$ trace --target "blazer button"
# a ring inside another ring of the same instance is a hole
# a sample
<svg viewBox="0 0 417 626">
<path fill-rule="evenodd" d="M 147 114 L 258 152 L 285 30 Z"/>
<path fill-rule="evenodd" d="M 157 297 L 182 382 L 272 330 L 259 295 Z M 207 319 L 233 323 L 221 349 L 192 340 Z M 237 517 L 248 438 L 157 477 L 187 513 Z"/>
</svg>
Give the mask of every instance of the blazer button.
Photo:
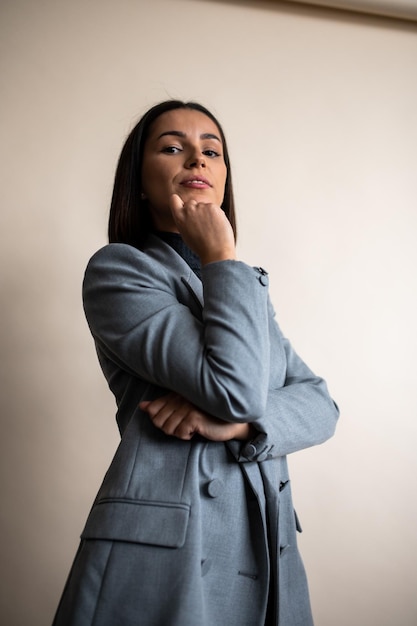
<svg viewBox="0 0 417 626">
<path fill-rule="evenodd" d="M 211 480 L 207 485 L 207 492 L 210 497 L 214 498 L 218 497 L 221 493 L 223 489 L 223 485 L 221 480 L 216 478 L 216 479 Z"/>
<path fill-rule="evenodd" d="M 269 282 L 268 272 L 261 267 L 255 267 L 256 271 L 259 273 L 259 277 L 258 278 L 260 283 L 264 286 L 268 286 Z"/>
<path fill-rule="evenodd" d="M 256 447 L 253 443 L 249 443 L 244 447 L 243 454 L 247 459 L 252 460 L 257 453 L 257 451 Z"/>
</svg>

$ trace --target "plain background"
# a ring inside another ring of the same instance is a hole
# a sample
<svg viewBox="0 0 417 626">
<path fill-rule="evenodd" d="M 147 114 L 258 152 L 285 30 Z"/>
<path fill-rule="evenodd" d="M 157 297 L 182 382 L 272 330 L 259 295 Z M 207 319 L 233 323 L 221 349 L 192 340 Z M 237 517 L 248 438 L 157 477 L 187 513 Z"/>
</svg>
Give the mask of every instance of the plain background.
<svg viewBox="0 0 417 626">
<path fill-rule="evenodd" d="M 118 442 L 113 401 L 100 372 L 81 306 L 81 282 L 88 257 L 106 242 L 107 215 L 115 166 L 124 138 L 145 108 L 170 97 L 201 101 L 218 115 L 226 131 L 230 148 L 239 215 L 239 257 L 270 272 L 272 297 L 282 328 L 307 363 L 326 380 L 343 413 L 335 438 L 324 445 L 290 457 L 295 502 L 304 530 L 299 542 L 308 572 L 317 626 L 414 626 L 417 622 L 416 386 L 417 146 L 417 24 L 292 4 L 193 0 L 3 0 L 0 7 L 2 84 L 1 254 L 1 570 L 1 623 L 10 626 L 43 626 L 51 622 L 90 506 Z"/>
</svg>

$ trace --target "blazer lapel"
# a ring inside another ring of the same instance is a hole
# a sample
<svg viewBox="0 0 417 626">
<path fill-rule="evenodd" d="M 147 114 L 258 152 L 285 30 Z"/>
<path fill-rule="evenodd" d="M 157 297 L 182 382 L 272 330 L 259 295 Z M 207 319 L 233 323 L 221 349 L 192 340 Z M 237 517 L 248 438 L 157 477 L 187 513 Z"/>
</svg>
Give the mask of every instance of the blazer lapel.
<svg viewBox="0 0 417 626">
<path fill-rule="evenodd" d="M 185 286 L 193 299 L 198 308 L 201 318 L 203 307 L 203 294 L 202 283 L 200 279 L 191 270 L 190 274 L 187 279 L 185 276 L 181 276 L 181 281 Z"/>
<path fill-rule="evenodd" d="M 191 269 L 184 259 L 168 244 L 155 235 L 150 235 L 143 250 L 158 262 L 176 278 L 180 280 L 181 283 L 186 289 L 188 304 L 194 315 L 200 319 L 202 318 L 203 302 L 203 289 L 201 281 Z"/>
</svg>

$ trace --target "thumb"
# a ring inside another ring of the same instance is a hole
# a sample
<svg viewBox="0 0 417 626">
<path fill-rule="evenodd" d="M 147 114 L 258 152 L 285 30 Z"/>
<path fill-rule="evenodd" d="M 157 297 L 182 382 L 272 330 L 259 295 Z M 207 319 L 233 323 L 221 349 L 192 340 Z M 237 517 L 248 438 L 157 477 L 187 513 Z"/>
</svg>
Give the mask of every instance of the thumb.
<svg viewBox="0 0 417 626">
<path fill-rule="evenodd" d="M 173 212 L 174 212 L 181 209 L 184 205 L 184 203 L 181 198 L 178 194 L 172 194 L 170 198 L 170 207 Z"/>
</svg>

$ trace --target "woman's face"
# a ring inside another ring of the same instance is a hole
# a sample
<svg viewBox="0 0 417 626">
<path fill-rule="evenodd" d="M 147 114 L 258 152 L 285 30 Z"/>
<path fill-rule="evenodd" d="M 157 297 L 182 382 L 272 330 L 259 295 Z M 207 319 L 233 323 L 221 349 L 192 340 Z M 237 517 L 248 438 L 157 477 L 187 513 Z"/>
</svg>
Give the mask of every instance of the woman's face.
<svg viewBox="0 0 417 626">
<path fill-rule="evenodd" d="M 198 202 L 222 204 L 224 195 L 227 171 L 223 155 L 223 146 L 217 125 L 203 113 L 192 109 L 176 109 L 160 115 L 153 123 L 144 148 L 142 171 L 142 191 L 148 202 L 155 228 L 159 230 L 178 232 L 169 207 L 169 201 L 172 194 L 178 194 L 184 202 L 194 199 Z"/>
</svg>

